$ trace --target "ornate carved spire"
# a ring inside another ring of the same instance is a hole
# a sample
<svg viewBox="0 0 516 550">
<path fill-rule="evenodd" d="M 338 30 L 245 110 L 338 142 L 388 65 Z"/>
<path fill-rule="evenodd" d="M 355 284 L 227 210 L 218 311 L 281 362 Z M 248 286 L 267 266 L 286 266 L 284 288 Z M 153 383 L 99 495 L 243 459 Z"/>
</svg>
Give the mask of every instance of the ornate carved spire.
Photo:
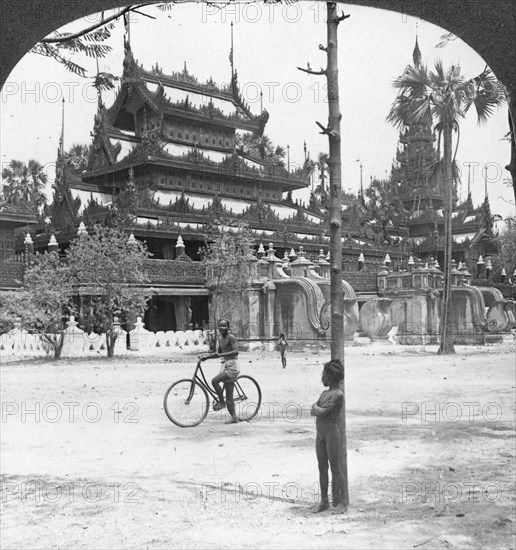
<svg viewBox="0 0 516 550">
<path fill-rule="evenodd" d="M 417 27 L 416 29 L 416 40 L 414 49 L 413 53 L 413 57 L 414 67 L 419 69 L 421 66 L 421 58 L 422 60 L 421 52 L 419 48 L 418 42 Z"/>
</svg>

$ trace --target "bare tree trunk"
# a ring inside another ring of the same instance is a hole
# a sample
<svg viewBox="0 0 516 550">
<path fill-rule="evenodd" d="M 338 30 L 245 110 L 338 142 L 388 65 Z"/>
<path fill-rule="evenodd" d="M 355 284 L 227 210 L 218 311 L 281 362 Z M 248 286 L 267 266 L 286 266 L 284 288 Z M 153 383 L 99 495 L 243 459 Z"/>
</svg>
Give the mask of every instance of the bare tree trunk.
<svg viewBox="0 0 516 550">
<path fill-rule="evenodd" d="M 49 344 L 52 349 L 54 353 L 54 359 L 57 360 L 61 358 L 62 351 L 64 343 L 64 333 L 62 332 L 52 336 L 42 332 L 41 337 Z"/>
<path fill-rule="evenodd" d="M 106 337 L 107 357 L 111 359 L 114 355 L 114 349 L 117 338 L 118 335 L 111 329 L 109 329 L 106 333 Z"/>
<path fill-rule="evenodd" d="M 451 290 L 452 246 L 453 237 L 452 232 L 453 187 L 452 168 L 452 128 L 449 123 L 445 123 L 443 134 L 444 161 L 445 167 L 445 194 L 444 207 L 445 255 L 444 288 L 441 315 L 440 340 L 439 354 L 451 354 L 455 353 L 451 318 L 451 305 L 452 301 Z"/>
<path fill-rule="evenodd" d="M 341 230 L 342 221 L 341 208 L 341 196 L 342 192 L 341 177 L 341 154 L 340 121 L 341 117 L 339 101 L 338 72 L 338 24 L 345 16 L 338 17 L 335 2 L 328 2 L 327 7 L 327 57 L 328 61 L 326 73 L 328 92 L 329 114 L 327 133 L 329 138 L 329 181 L 330 255 L 331 260 L 330 283 L 331 313 L 331 359 L 340 359 L 344 365 L 344 295 L 342 281 L 342 253 Z M 343 500 L 345 505 L 349 506 L 349 498 L 347 466 L 346 417 L 345 398 L 338 423 L 341 436 L 341 442 L 340 463 L 345 482 Z M 345 379 L 342 383 L 342 390 L 345 391 Z"/>
<path fill-rule="evenodd" d="M 62 351 L 64 343 L 64 334 L 62 331 L 56 338 L 54 345 L 54 359 L 57 359 L 56 360 L 61 358 Z"/>
</svg>

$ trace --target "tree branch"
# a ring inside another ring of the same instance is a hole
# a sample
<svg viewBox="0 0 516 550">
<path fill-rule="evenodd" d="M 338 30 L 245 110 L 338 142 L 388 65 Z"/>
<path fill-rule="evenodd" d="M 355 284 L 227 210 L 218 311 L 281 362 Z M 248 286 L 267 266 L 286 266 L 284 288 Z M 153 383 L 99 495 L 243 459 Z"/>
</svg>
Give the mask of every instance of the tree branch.
<svg viewBox="0 0 516 550">
<path fill-rule="evenodd" d="M 335 132 L 331 127 L 326 127 L 322 125 L 322 124 L 316 121 L 316 124 L 321 128 L 321 132 L 319 133 L 323 134 L 328 135 L 331 139 L 340 140 L 340 136 L 339 133 Z"/>
<path fill-rule="evenodd" d="M 319 71 L 314 71 L 310 69 L 304 69 L 300 67 L 297 67 L 297 69 L 308 74 L 317 75 L 326 75 L 327 73 L 327 71 L 321 68 L 321 70 Z"/>
<path fill-rule="evenodd" d="M 326 47 L 321 44 L 319 44 L 319 49 L 325 52 L 329 51 L 327 49 L 327 47 Z"/>
<path fill-rule="evenodd" d="M 152 18 L 154 17 L 138 11 L 137 10 L 147 6 L 156 5 L 153 3 L 147 3 L 134 6 L 129 6 L 110 16 L 109 17 L 82 30 L 65 36 L 66 37 L 49 38 L 41 40 L 40 43 L 47 44 L 60 43 L 75 39 L 91 32 L 124 15 L 129 12 L 133 11 L 142 15 Z"/>
<path fill-rule="evenodd" d="M 343 11 L 341 15 L 336 17 L 335 20 L 336 23 L 338 24 L 342 21 L 350 17 L 350 15 L 345 15 Z"/>
<path fill-rule="evenodd" d="M 134 9 L 132 5 L 128 7 L 124 8 L 119 12 L 99 22 L 94 24 L 87 28 L 72 34 L 67 35 L 63 37 L 53 38 L 49 38 L 39 41 L 44 44 L 49 44 L 65 42 L 73 39 L 78 38 L 94 30 L 103 26 L 113 20 L 116 19 Z"/>
</svg>

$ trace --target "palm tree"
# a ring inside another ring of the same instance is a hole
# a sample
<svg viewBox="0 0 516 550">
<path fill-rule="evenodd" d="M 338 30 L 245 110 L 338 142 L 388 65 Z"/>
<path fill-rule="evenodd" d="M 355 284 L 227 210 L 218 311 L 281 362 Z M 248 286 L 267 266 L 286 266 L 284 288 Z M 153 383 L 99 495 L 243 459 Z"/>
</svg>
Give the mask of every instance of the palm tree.
<svg viewBox="0 0 516 550">
<path fill-rule="evenodd" d="M 271 140 L 267 135 L 254 132 L 244 135 L 239 141 L 243 149 L 244 149 L 250 154 L 260 159 L 266 163 L 271 165 L 284 167 L 285 165 L 284 159 L 286 155 L 285 147 L 280 146 L 275 146 Z"/>
<path fill-rule="evenodd" d="M 495 110 L 505 99 L 504 90 L 487 66 L 482 73 L 476 77 L 468 80 L 461 75 L 460 65 L 453 65 L 445 70 L 441 61 L 435 63 L 435 71 L 428 71 L 426 67 L 416 63 L 416 67 L 409 66 L 404 73 L 394 81 L 394 86 L 400 90 L 396 99 L 391 107 L 387 120 L 396 126 L 404 126 L 414 124 L 431 124 L 435 123 L 435 127 L 443 141 L 443 160 L 444 192 L 445 265 L 444 288 L 441 318 L 439 354 L 455 353 L 450 326 L 451 319 L 451 278 L 453 183 L 452 162 L 453 133 L 458 132 L 460 119 L 464 118 L 471 106 L 475 107 L 479 123 L 485 123 Z"/>
<path fill-rule="evenodd" d="M 47 199 L 44 193 L 44 189 L 48 179 L 43 166 L 37 161 L 32 159 L 26 164 L 22 161 L 12 160 L 9 164 L 2 172 L 2 177 L 4 181 L 5 187 L 4 191 L 7 202 L 14 204 L 19 204 L 23 202 L 34 204 L 39 207 L 46 203 Z"/>
<path fill-rule="evenodd" d="M 256 132 L 245 134 L 242 138 L 242 144 L 245 149 L 252 155 L 263 160 L 265 160 L 267 156 L 271 155 L 273 151 L 273 146 L 272 142 L 268 136 L 264 134 L 260 134 Z"/>
<path fill-rule="evenodd" d="M 286 154 L 285 148 L 282 148 L 284 147 L 278 145 L 273 149 L 272 153 L 269 157 L 270 162 L 274 165 L 276 166 L 285 167 L 285 161 L 284 161 Z"/>
</svg>

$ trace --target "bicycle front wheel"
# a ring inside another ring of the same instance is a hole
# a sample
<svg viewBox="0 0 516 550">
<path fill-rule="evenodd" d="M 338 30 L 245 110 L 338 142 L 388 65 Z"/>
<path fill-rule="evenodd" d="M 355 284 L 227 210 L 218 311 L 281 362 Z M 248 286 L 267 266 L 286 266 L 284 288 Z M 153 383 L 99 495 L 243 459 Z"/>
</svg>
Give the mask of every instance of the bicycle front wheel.
<svg viewBox="0 0 516 550">
<path fill-rule="evenodd" d="M 256 416 L 261 404 L 261 390 L 257 382 L 251 377 L 246 375 L 241 375 L 235 381 L 234 396 L 236 417 L 240 420 L 249 421 Z"/>
<path fill-rule="evenodd" d="M 193 427 L 201 423 L 207 417 L 209 402 L 208 395 L 205 389 L 194 380 L 190 379 L 182 379 L 171 385 L 166 391 L 163 404 L 166 415 L 173 423 L 180 427 Z"/>
</svg>

